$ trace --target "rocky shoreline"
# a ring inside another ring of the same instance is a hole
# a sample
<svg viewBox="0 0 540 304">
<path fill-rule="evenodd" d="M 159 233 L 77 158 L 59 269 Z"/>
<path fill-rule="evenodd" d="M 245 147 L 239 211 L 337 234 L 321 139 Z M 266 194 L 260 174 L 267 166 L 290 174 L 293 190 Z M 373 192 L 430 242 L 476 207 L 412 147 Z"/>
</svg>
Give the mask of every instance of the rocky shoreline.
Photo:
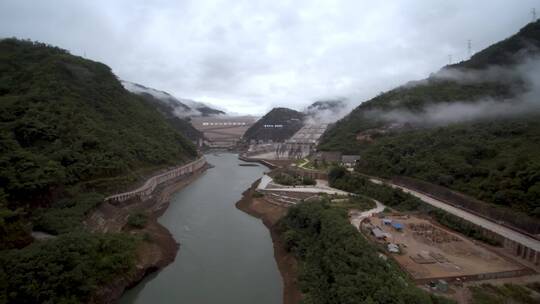
<svg viewBox="0 0 540 304">
<path fill-rule="evenodd" d="M 178 251 L 179 245 L 168 230 L 156 221 L 168 208 L 172 195 L 185 187 L 198 178 L 209 167 L 208 165 L 186 177 L 171 181 L 155 190 L 154 198 L 144 201 L 135 199 L 116 206 L 106 202 L 102 204 L 89 216 L 85 222 L 86 227 L 93 232 L 124 232 L 134 235 L 142 236 L 144 241 L 140 242 L 136 252 L 136 259 L 134 271 L 123 275 L 109 284 L 100 287 L 88 303 L 104 303 L 109 304 L 116 303 L 126 290 L 135 286 L 148 275 L 165 267 L 174 261 Z M 148 216 L 148 221 L 143 229 L 131 229 L 127 224 L 128 216 L 135 210 L 144 210 Z"/>
<path fill-rule="evenodd" d="M 296 260 L 293 254 L 286 251 L 284 242 L 280 235 L 277 225 L 277 221 L 287 214 L 287 208 L 269 203 L 262 198 L 256 198 L 253 196 L 258 180 L 248 189 L 242 195 L 242 199 L 236 203 L 236 207 L 240 210 L 254 217 L 261 219 L 263 223 L 269 230 L 272 239 L 274 251 L 274 256 L 283 280 L 283 304 L 296 304 L 303 298 L 297 283 L 298 265 Z"/>
</svg>

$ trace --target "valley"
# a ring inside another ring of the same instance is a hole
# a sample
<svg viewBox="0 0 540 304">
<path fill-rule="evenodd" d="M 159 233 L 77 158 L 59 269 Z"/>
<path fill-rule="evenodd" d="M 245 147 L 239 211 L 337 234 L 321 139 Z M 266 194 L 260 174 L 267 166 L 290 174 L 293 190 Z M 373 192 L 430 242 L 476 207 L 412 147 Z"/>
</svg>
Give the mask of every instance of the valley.
<svg viewBox="0 0 540 304">
<path fill-rule="evenodd" d="M 90 5 L 63 3 L 53 12 L 38 4 L 28 7 L 10 0 L 0 4 L 0 204 L 0 303 L 174 303 L 349 304 L 531 304 L 540 302 L 540 21 L 532 7 L 532 19 L 524 23 L 520 6 L 496 2 L 486 14 L 501 22 L 481 28 L 476 3 L 427 3 L 358 4 L 351 1 L 283 4 L 279 3 L 144 3 L 135 0 L 128 8 L 100 2 Z M 21 25 L 18 14 L 33 22 L 31 28 Z M 72 6 L 69 17 L 54 18 Z M 393 17 L 379 21 L 382 10 Z M 475 37 L 463 40 L 463 32 Z"/>
</svg>

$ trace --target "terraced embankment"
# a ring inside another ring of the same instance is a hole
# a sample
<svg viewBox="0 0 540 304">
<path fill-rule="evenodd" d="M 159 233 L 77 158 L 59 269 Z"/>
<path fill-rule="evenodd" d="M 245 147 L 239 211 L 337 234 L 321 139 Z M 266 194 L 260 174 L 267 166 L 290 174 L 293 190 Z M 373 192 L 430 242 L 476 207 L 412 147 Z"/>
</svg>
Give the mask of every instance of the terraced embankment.
<svg viewBox="0 0 540 304">
<path fill-rule="evenodd" d="M 141 236 L 143 240 L 138 246 L 135 270 L 120 277 L 113 284 L 102 286 L 92 299 L 91 303 L 115 303 L 126 289 L 135 285 L 149 274 L 163 268 L 175 260 L 179 245 L 168 230 L 156 221 L 167 209 L 172 195 L 189 184 L 202 174 L 207 168 L 206 159 L 202 157 L 191 163 L 167 171 L 151 177 L 143 185 L 135 190 L 110 196 L 85 220 L 85 225 L 94 232 L 118 232 L 122 231 Z M 128 218 L 136 212 L 142 212 L 149 218 L 143 228 L 137 229 L 128 225 Z"/>
</svg>

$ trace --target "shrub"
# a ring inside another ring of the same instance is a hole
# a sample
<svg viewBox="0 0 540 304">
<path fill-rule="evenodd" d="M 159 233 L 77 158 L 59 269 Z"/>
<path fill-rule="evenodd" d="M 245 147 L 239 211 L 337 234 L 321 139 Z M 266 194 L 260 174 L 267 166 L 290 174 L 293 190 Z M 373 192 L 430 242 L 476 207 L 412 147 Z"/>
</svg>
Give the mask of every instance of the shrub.
<svg viewBox="0 0 540 304">
<path fill-rule="evenodd" d="M 315 179 L 312 178 L 307 176 L 304 176 L 302 179 L 302 184 L 305 185 L 316 185 L 316 183 Z"/>
<path fill-rule="evenodd" d="M 144 228 L 148 221 L 148 216 L 144 213 L 142 211 L 138 211 L 133 213 L 128 216 L 128 222 L 127 220 L 128 225 L 134 228 L 140 229 Z"/>
<path fill-rule="evenodd" d="M 279 184 L 288 186 L 292 186 L 296 185 L 296 179 L 290 175 L 285 173 L 278 173 L 273 179 L 273 181 Z"/>
</svg>

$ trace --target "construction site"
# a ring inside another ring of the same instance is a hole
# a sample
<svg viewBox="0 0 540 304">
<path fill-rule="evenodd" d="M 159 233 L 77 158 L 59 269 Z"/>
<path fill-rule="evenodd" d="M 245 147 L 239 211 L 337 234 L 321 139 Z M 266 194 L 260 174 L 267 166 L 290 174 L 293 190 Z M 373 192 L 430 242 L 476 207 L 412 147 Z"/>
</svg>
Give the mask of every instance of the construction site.
<svg viewBox="0 0 540 304">
<path fill-rule="evenodd" d="M 316 125 L 310 124 L 305 125 L 290 138 L 283 142 L 251 144 L 246 154 L 253 158 L 274 159 L 291 159 L 291 160 L 304 158 L 312 154 L 316 151 L 316 147 L 319 142 L 320 138 L 323 134 L 328 126 L 328 124 L 318 124 Z"/>
<path fill-rule="evenodd" d="M 470 303 L 471 293 L 469 288 L 485 284 L 527 284 L 538 281 L 538 261 L 530 257 L 536 243 L 521 239 L 513 234 L 509 234 L 499 225 L 493 228 L 476 219 L 469 219 L 471 215 L 466 213 L 470 222 L 485 228 L 481 231 L 486 235 L 493 236 L 496 231 L 507 238 L 500 237 L 498 245 L 493 246 L 454 231 L 438 223 L 427 214 L 414 212 L 404 213 L 389 209 L 379 201 L 374 200 L 376 206 L 368 210 L 351 207 L 348 211 L 350 223 L 369 240 L 377 245 L 380 258 L 386 260 L 393 259 L 418 287 L 445 297 L 453 299 L 460 303 Z M 264 201 L 272 205 L 283 207 L 290 207 L 302 202 L 317 201 L 323 193 L 327 196 L 344 197 L 352 194 L 328 186 L 328 175 L 319 175 L 319 171 L 305 168 L 295 163 L 278 163 L 286 160 L 276 160 L 251 158 L 242 156 L 242 160 L 259 162 L 273 168 L 272 172 L 264 175 L 256 186 L 255 191 L 264 197 Z M 280 184 L 278 179 L 274 180 L 275 176 L 282 173 L 299 177 L 308 177 L 315 180 L 315 185 L 288 185 Z M 524 254 L 524 245 L 520 254 L 506 244 L 518 242 L 533 247 Z M 433 199 L 406 189 L 427 203 L 435 204 Z M 455 212 L 456 216 L 466 218 L 461 208 L 460 212 Z M 326 157 L 331 156 L 338 160 L 338 155 L 322 155 Z M 442 208 L 450 208 L 445 203 Z"/>
<path fill-rule="evenodd" d="M 434 223 L 429 220 L 413 215 L 389 215 L 385 216 L 373 216 L 364 220 L 359 227 L 362 233 L 385 248 L 391 257 L 420 285 L 431 281 L 444 279 L 446 282 L 459 281 L 463 282 L 477 280 L 505 278 L 531 274 L 532 270 L 505 256 L 499 254 L 495 248 L 471 240 Z"/>
<path fill-rule="evenodd" d="M 193 117 L 191 120 L 192 125 L 199 131 L 203 132 L 205 139 L 205 144 L 211 148 L 234 148 L 241 139 L 248 128 L 255 123 L 256 118 L 249 116 L 240 116 L 236 117 L 230 116 L 213 116 L 211 117 Z"/>
</svg>

